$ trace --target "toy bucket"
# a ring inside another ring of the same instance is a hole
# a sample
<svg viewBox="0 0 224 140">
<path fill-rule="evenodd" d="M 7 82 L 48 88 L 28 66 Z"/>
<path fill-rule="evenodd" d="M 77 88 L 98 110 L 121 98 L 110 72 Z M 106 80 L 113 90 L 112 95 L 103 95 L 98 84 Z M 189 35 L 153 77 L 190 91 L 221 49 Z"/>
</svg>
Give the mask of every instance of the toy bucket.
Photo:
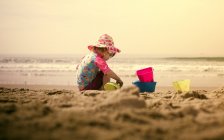
<svg viewBox="0 0 224 140">
<path fill-rule="evenodd" d="M 136 81 L 132 83 L 139 88 L 140 92 L 154 92 L 155 91 L 156 83 L 157 82 L 144 82 Z"/>
<path fill-rule="evenodd" d="M 188 92 L 190 89 L 190 80 L 186 79 L 188 80 L 182 80 L 173 82 L 173 86 L 176 91 L 179 92 Z"/>
<path fill-rule="evenodd" d="M 141 69 L 136 71 L 136 73 L 138 77 L 141 82 L 154 82 L 153 75 L 153 68 L 152 67 L 148 67 L 148 68 Z"/>
<path fill-rule="evenodd" d="M 120 85 L 113 82 L 109 82 L 104 85 L 104 90 L 115 90 L 120 88 Z"/>
</svg>

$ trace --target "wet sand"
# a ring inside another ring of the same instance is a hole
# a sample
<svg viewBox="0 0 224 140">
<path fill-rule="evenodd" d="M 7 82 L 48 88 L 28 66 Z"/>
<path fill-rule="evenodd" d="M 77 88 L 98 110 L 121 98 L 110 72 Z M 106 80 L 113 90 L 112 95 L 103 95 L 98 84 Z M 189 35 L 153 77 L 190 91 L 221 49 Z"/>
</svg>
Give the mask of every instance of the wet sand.
<svg viewBox="0 0 224 140">
<path fill-rule="evenodd" d="M 119 90 L 110 92 L 106 91 L 88 91 L 81 93 L 74 87 L 34 86 L 25 86 L 27 87 L 12 85 L 1 85 L 0 92 L 0 139 L 32 139 L 36 140 L 45 139 L 88 139 L 95 140 L 99 139 L 110 140 L 135 140 L 142 139 L 146 140 L 151 139 L 184 139 L 188 140 L 209 139 L 224 139 L 224 87 L 216 88 L 193 88 L 192 91 L 184 93 L 177 93 L 170 87 L 159 88 L 155 93 L 139 93 L 138 89 L 133 86 L 125 87 Z"/>
</svg>

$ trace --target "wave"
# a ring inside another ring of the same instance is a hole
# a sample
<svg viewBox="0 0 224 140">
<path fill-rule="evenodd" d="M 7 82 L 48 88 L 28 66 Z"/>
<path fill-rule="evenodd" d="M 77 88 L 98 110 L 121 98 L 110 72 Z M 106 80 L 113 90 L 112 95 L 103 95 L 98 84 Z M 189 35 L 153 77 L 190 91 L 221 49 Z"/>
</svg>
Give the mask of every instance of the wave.
<svg viewBox="0 0 224 140">
<path fill-rule="evenodd" d="M 199 72 L 224 73 L 224 57 L 194 57 L 189 58 L 183 57 L 158 58 L 142 57 L 133 57 L 129 58 L 124 56 L 122 57 L 116 57 L 112 59 L 114 60 L 109 60 L 108 64 L 110 68 L 121 73 L 128 73 L 128 75 L 131 73 L 135 73 L 136 70 L 148 67 L 153 67 L 156 72 Z M 75 72 L 76 66 L 80 61 L 81 56 L 65 57 L 6 57 L 0 56 L 0 72 L 12 71 L 21 72 L 27 71 L 28 72 L 37 72 L 35 71 L 44 72 Z M 220 62 L 213 62 L 218 61 Z"/>
<path fill-rule="evenodd" d="M 119 72 L 120 73 L 135 73 L 137 70 L 148 67 L 153 67 L 154 71 L 159 72 L 207 72 L 205 73 L 213 72 L 217 72 L 221 73 L 224 72 L 224 65 L 198 65 L 174 64 L 162 64 L 164 63 L 158 64 L 133 64 L 131 63 L 127 64 L 115 63 L 111 63 L 113 64 L 109 64 L 109 67 L 115 71 Z M 39 71 L 40 72 L 44 72 L 48 71 L 53 72 L 69 72 L 73 71 L 75 72 L 77 64 L 69 63 L 60 63 L 62 64 L 56 63 L 50 63 L 46 64 L 40 63 L 22 63 L 12 64 L 14 63 L 9 64 L 4 63 L 0 63 L 0 72 L 7 71 L 22 72 L 26 71 L 33 72 Z"/>
<path fill-rule="evenodd" d="M 41 58 L 37 57 L 0 57 L 0 63 L 15 63 L 13 64 L 18 63 L 75 63 L 79 62 L 80 59 L 79 58 L 69 57 L 54 58 L 48 57 L 43 57 Z"/>
</svg>

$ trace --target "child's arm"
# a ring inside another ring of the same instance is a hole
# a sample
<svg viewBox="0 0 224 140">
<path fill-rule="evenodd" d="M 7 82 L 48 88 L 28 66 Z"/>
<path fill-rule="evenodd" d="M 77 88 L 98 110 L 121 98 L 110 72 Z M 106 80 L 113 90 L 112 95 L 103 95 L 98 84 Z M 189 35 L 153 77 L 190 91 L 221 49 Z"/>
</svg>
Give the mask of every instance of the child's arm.
<svg viewBox="0 0 224 140">
<path fill-rule="evenodd" d="M 96 57 L 96 59 L 95 63 L 99 68 L 105 75 L 106 76 L 115 80 L 116 80 L 116 83 L 120 84 L 121 87 L 123 85 L 123 81 L 110 69 L 105 61 L 106 60 L 104 60 L 100 57 Z"/>
<path fill-rule="evenodd" d="M 121 78 L 117 76 L 116 73 L 115 73 L 111 70 L 109 70 L 105 75 L 117 81 L 115 82 L 119 84 L 120 84 L 121 88 L 123 84 L 123 81 L 120 79 Z"/>
</svg>

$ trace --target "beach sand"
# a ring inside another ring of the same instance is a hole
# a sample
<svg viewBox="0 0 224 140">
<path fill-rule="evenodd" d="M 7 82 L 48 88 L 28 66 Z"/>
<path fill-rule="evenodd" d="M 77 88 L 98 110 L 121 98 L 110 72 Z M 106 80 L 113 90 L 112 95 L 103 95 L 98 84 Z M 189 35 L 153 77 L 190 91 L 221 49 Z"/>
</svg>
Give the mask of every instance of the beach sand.
<svg viewBox="0 0 224 140">
<path fill-rule="evenodd" d="M 166 139 L 184 139 L 188 140 L 211 139 L 215 139 L 219 140 L 224 139 L 224 87 L 216 88 L 193 88 L 190 92 L 182 93 L 177 93 L 170 87 L 161 88 L 152 93 L 139 93 L 138 89 L 133 86 L 123 87 L 122 89 L 114 91 L 86 91 L 81 93 L 74 87 L 52 86 L 33 86 L 9 85 L 1 85 L 0 92 L 0 139 L 31 139 L 36 140 L 53 139 L 72 139 L 111 140 Z"/>
</svg>

